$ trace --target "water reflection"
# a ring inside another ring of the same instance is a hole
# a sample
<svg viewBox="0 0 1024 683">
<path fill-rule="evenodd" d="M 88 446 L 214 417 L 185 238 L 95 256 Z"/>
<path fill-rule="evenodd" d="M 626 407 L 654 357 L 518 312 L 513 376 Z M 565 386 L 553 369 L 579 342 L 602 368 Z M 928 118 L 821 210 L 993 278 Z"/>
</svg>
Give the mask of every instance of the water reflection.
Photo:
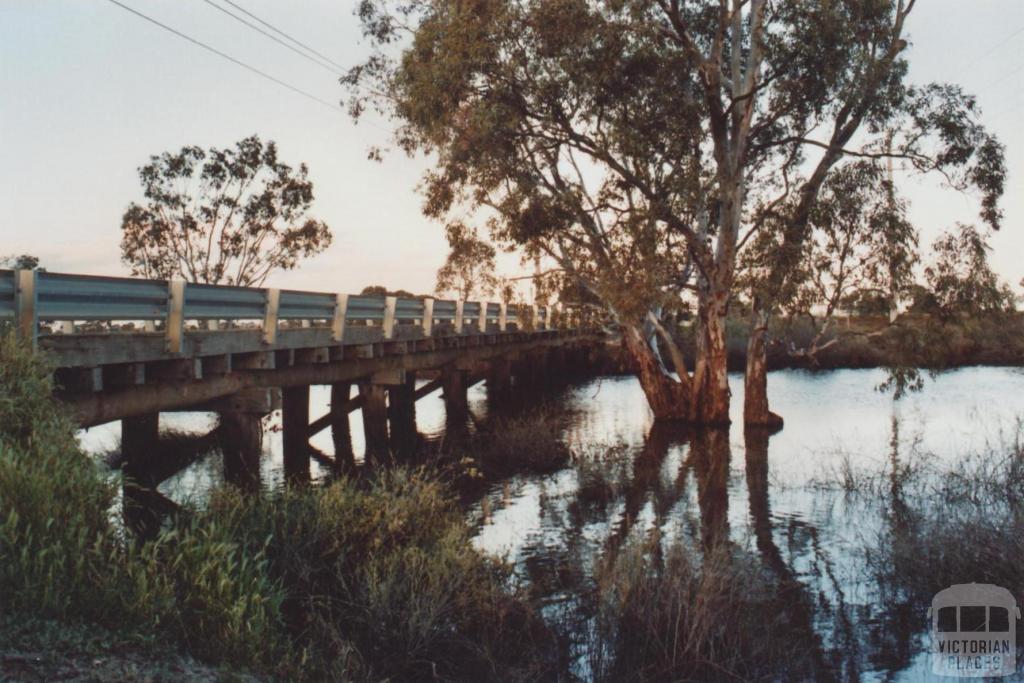
<svg viewBox="0 0 1024 683">
<path fill-rule="evenodd" d="M 924 391 L 897 405 L 874 390 L 882 375 L 874 371 L 839 371 L 824 376 L 798 372 L 773 374 L 770 379 L 775 404 L 787 420 L 786 430 L 773 436 L 757 430 L 693 430 L 654 423 L 636 410 L 643 398 L 632 380 L 603 379 L 567 392 L 565 399 L 577 412 L 564 437 L 579 455 L 574 467 L 547 477 L 518 476 L 495 487 L 473 512 L 479 523 L 477 546 L 513 560 L 523 581 L 547 600 L 552 619 L 568 619 L 583 633 L 594 610 L 590 595 L 595 567 L 613 560 L 634 538 L 646 539 L 656 567 L 680 545 L 697 562 L 722 548 L 737 567 L 753 560 L 770 586 L 770 594 L 737 595 L 736 600 L 775 600 L 778 607 L 774 628 L 783 628 L 792 650 L 790 664 L 777 663 L 778 669 L 750 671 L 751 677 L 862 680 L 931 680 L 926 648 L 928 598 L 920 593 L 937 582 L 996 580 L 979 563 L 968 562 L 959 570 L 979 572 L 974 579 L 932 568 L 927 554 L 941 551 L 927 542 L 928 527 L 921 519 L 956 515 L 935 502 L 935 487 L 945 467 L 953 467 L 968 453 L 1013 446 L 1018 416 L 1024 414 L 1024 374 L 1014 368 L 970 368 L 941 376 Z M 585 679 L 595 676 L 584 640 L 580 640 L 578 674 Z M 1024 560 L 1024 543 L 1006 545 L 1000 550 L 1019 567 Z"/>
<path fill-rule="evenodd" d="M 783 631 L 786 657 L 765 659 L 746 672 L 746 678 L 844 680 L 930 680 L 926 641 L 926 609 L 934 583 L 1016 581 L 1012 590 L 1024 589 L 1024 540 L 1012 541 L 1004 521 L 1023 518 L 1018 481 L 994 478 L 986 489 L 956 489 L 952 479 L 928 475 L 957 465 L 966 454 L 1013 445 L 1024 412 L 1024 372 L 1010 368 L 968 368 L 947 374 L 895 406 L 890 398 L 874 391 L 883 374 L 869 369 L 813 374 L 799 371 L 772 373 L 768 379 L 775 410 L 786 417 L 786 430 L 774 435 L 740 428 L 742 378 L 733 376 L 734 427 L 731 430 L 695 430 L 670 424 L 652 424 L 639 386 L 630 378 L 603 378 L 546 393 L 562 438 L 574 454 L 574 463 L 550 475 L 517 474 L 491 483 L 467 513 L 477 527 L 476 546 L 510 560 L 518 580 L 543 602 L 546 616 L 568 628 L 579 662 L 576 672 L 584 680 L 594 677 L 588 632 L 595 622 L 595 569 L 616 559 L 638 539 L 650 548 L 654 567 L 672 566 L 670 559 L 681 554 L 699 565 L 706 557 L 719 557 L 720 569 L 755 567 L 758 579 L 735 601 L 750 601 L 752 614 L 767 602 L 775 609 L 769 626 Z M 445 411 L 439 391 L 416 403 L 417 441 L 471 443 L 490 423 L 535 409 L 537 394 L 504 391 L 500 401 L 479 385 L 471 389 L 465 410 Z M 181 501 L 217 483 L 225 476 L 218 458 L 205 459 L 160 485 L 165 496 Z M 350 429 L 337 444 L 326 431 L 313 438 L 313 444 L 328 453 L 344 453 L 354 467 L 366 448 L 358 416 L 348 419 Z M 264 435 L 263 486 L 278 486 L 282 480 L 280 434 L 272 429 Z M 341 389 L 313 388 L 310 417 L 325 414 L 328 402 L 348 399 Z M 977 560 L 954 564 L 948 538 L 983 544 Z M 208 416 L 162 416 L 164 427 L 210 429 Z M 973 516 L 989 518 L 982 535 L 964 519 L 964 504 Z M 101 449 L 110 435 L 95 429 L 84 438 Z M 327 477 L 328 470 L 314 461 L 312 478 Z"/>
</svg>

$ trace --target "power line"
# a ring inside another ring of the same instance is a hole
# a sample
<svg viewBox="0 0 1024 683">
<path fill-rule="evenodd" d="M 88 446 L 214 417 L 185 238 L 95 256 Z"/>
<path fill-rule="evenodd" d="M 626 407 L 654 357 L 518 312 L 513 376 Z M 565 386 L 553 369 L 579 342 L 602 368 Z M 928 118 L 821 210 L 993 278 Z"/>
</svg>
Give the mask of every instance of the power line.
<svg viewBox="0 0 1024 683">
<path fill-rule="evenodd" d="M 116 0 L 109 0 L 110 2 L 127 11 L 180 37 L 202 48 L 234 63 L 243 68 L 335 111 L 345 113 L 342 109 L 335 104 L 329 102 L 262 71 L 211 46 L 187 35 L 148 16 Z"/>
<path fill-rule="evenodd" d="M 966 66 L 957 70 L 958 75 L 962 75 L 969 71 L 979 63 L 993 54 L 1009 42 L 1018 35 L 1024 32 L 1024 26 L 1013 32 L 980 56 L 975 59 Z"/>
<path fill-rule="evenodd" d="M 208 4 L 231 17 L 246 26 L 260 33 L 290 50 L 320 67 L 337 75 L 342 75 L 343 72 L 325 64 L 299 49 L 237 15 L 224 8 L 210 0 L 203 0 Z"/>
<path fill-rule="evenodd" d="M 341 70 L 347 69 L 343 65 L 339 64 L 311 47 L 305 44 L 247 10 L 231 0 L 223 0 L 228 4 L 242 12 L 267 27 L 320 58 Z"/>
</svg>

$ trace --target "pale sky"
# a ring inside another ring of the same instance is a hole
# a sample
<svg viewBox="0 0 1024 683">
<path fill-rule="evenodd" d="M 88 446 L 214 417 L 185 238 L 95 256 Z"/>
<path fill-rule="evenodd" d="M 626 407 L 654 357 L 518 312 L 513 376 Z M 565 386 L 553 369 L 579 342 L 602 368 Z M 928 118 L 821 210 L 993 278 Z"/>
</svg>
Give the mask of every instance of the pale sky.
<svg viewBox="0 0 1024 683">
<path fill-rule="evenodd" d="M 203 50 L 103 0 L 0 0 L 0 254 L 32 253 L 51 271 L 126 275 L 119 258 L 120 218 L 127 204 L 141 196 L 136 170 L 152 155 L 190 145 L 225 147 L 252 133 L 277 141 L 281 157 L 290 164 L 308 163 L 317 198 L 311 214 L 329 223 L 336 238 L 330 250 L 291 272 L 272 275 L 267 284 L 280 287 L 353 292 L 370 283 L 428 293 L 447 251 L 441 226 L 422 217 L 416 185 L 428 162 L 392 152 L 380 164 L 366 160 L 367 148 L 387 142 L 383 122 L 364 121 L 357 126 L 344 114 L 302 97 Z M 1019 108 L 1024 105 L 1024 0 L 920 0 L 910 21 L 912 80 L 958 82 L 979 97 L 985 120 L 1006 145 L 1010 176 L 1004 201 L 1005 227 L 993 240 L 995 269 L 1015 286 L 1024 276 L 1024 203 L 1020 195 L 1024 145 Z M 125 4 L 331 103 L 344 97 L 336 76 L 233 20 L 202 0 L 122 0 Z M 238 4 L 343 65 L 355 64 L 366 54 L 354 12 L 357 0 L 235 0 Z M 975 203 L 934 183 L 914 183 L 903 188 L 912 203 L 912 218 L 925 228 L 925 243 L 956 221 L 976 221 Z M 516 257 L 501 262 L 506 274 L 519 267 Z"/>
</svg>

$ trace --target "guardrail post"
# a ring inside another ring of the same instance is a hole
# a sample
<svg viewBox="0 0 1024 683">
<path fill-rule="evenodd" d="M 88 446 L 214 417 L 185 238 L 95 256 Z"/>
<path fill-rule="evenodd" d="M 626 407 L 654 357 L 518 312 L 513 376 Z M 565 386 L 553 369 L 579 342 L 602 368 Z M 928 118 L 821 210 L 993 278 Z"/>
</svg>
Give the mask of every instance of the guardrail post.
<svg viewBox="0 0 1024 683">
<path fill-rule="evenodd" d="M 165 325 L 166 351 L 172 354 L 179 354 L 182 350 L 184 326 L 184 304 L 186 283 L 181 280 L 173 280 L 168 283 L 168 307 Z"/>
<path fill-rule="evenodd" d="M 38 297 L 37 284 L 38 276 L 36 270 L 15 270 L 15 277 L 16 297 L 15 301 L 16 313 L 16 327 L 18 337 L 28 340 L 32 347 L 36 346 L 38 330 L 38 313 L 37 309 Z"/>
<path fill-rule="evenodd" d="M 383 336 L 386 340 L 394 338 L 395 330 L 395 321 L 397 301 L 397 297 L 388 295 L 385 299 L 385 305 L 384 316 L 382 326 Z"/>
<path fill-rule="evenodd" d="M 454 326 L 456 334 L 462 334 L 464 326 L 464 301 L 460 300 L 456 302 L 456 309 Z"/>
<path fill-rule="evenodd" d="M 336 296 L 336 301 L 332 326 L 332 340 L 335 342 L 343 342 L 345 330 L 345 325 L 347 310 L 348 298 L 347 294 L 338 293 Z"/>
<path fill-rule="evenodd" d="M 478 322 L 478 329 L 481 334 L 487 333 L 487 311 L 488 305 L 486 301 L 480 301 L 480 310 Z"/>
<path fill-rule="evenodd" d="M 268 344 L 275 344 L 278 328 L 278 315 L 280 296 L 280 290 L 276 289 L 267 289 L 266 294 L 265 313 L 263 327 L 263 343 Z"/>
<path fill-rule="evenodd" d="M 424 311 L 423 309 L 422 327 L 424 336 L 429 337 L 432 335 L 432 329 L 434 314 L 433 315 L 434 305 L 434 298 L 427 298 L 423 300 Z"/>
<path fill-rule="evenodd" d="M 505 332 L 507 327 L 507 305 L 504 301 L 500 304 L 499 313 L 498 324 L 500 332 Z"/>
</svg>

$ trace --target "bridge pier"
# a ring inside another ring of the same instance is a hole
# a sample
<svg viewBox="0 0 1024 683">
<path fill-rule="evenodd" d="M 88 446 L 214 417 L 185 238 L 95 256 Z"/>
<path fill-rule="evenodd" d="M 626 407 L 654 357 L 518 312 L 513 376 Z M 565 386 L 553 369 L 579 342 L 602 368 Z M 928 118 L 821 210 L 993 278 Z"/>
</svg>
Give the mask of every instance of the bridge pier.
<svg viewBox="0 0 1024 683">
<path fill-rule="evenodd" d="M 450 422 L 454 420 L 464 421 L 468 416 L 468 402 L 466 376 L 466 371 L 449 366 L 442 369 L 442 384 L 447 420 Z"/>
<path fill-rule="evenodd" d="M 150 538 L 155 535 L 161 522 L 160 513 L 148 504 L 144 491 L 154 485 L 151 470 L 159 439 L 159 413 L 150 413 L 121 419 L 121 426 L 123 514 L 127 525 L 143 538 Z"/>
<path fill-rule="evenodd" d="M 291 483 L 304 483 L 310 480 L 310 450 L 308 440 L 309 414 L 309 386 L 283 387 L 282 396 L 283 458 L 286 479 Z"/>
<path fill-rule="evenodd" d="M 351 382 L 339 382 L 331 385 L 330 404 L 330 424 L 334 451 L 335 467 L 340 470 L 353 470 L 355 466 L 354 455 L 351 439 L 348 404 L 351 392 Z"/>
<path fill-rule="evenodd" d="M 547 355 L 545 351 L 532 351 L 524 354 L 515 364 L 514 372 L 516 388 L 525 388 L 534 389 L 544 385 L 547 373 Z"/>
<path fill-rule="evenodd" d="M 488 398 L 493 400 L 504 396 L 508 394 L 511 388 L 512 362 L 508 357 L 503 356 L 489 361 L 488 367 L 487 386 Z"/>
<path fill-rule="evenodd" d="M 386 459 L 389 454 L 389 447 L 387 399 L 387 387 L 382 384 L 373 383 L 372 380 L 359 383 L 359 391 L 363 401 L 362 414 L 365 442 L 365 464 L 369 465 L 375 462 L 380 462 Z"/>
<path fill-rule="evenodd" d="M 546 355 L 546 363 L 547 377 L 549 382 L 561 384 L 569 377 L 568 367 L 569 363 L 567 355 L 563 349 L 557 348 L 553 348 L 548 351 Z"/>
<path fill-rule="evenodd" d="M 391 451 L 400 459 L 409 459 L 415 454 L 418 438 L 416 420 L 415 397 L 415 373 L 407 371 L 405 381 L 388 387 L 388 416 L 390 427 L 390 441 Z"/>
<path fill-rule="evenodd" d="M 243 490 L 253 492 L 258 491 L 261 483 L 262 414 L 237 411 L 220 413 L 221 440 L 221 450 L 223 454 L 223 468 L 225 480 Z"/>
<path fill-rule="evenodd" d="M 148 486 L 151 478 L 147 472 L 158 443 L 159 436 L 159 413 L 150 413 L 139 416 L 123 418 L 121 422 L 122 437 L 121 442 L 123 460 L 122 471 L 126 479 L 130 479 L 143 486 Z"/>
<path fill-rule="evenodd" d="M 220 440 L 225 480 L 246 491 L 257 491 L 260 486 L 260 470 L 263 444 L 262 439 L 262 418 L 274 409 L 272 394 L 276 390 L 264 389 L 246 389 L 224 399 L 218 411 L 220 422 Z"/>
</svg>

